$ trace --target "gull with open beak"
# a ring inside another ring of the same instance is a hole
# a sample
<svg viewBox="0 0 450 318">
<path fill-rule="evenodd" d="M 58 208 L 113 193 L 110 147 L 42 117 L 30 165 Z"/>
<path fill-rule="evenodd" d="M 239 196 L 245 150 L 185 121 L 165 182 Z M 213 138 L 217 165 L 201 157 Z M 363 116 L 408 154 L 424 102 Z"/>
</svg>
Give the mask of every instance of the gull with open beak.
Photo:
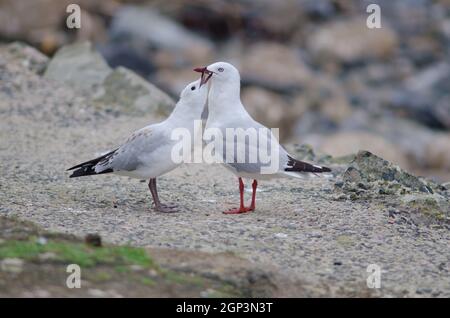
<svg viewBox="0 0 450 318">
<path fill-rule="evenodd" d="M 218 62 L 208 66 L 194 69 L 194 71 L 201 73 L 201 82 L 202 86 L 210 81 L 208 97 L 208 117 L 204 131 L 211 129 L 218 129 L 223 137 L 223 149 L 214 149 L 220 153 L 221 161 L 239 178 L 240 207 L 223 212 L 227 214 L 236 214 L 249 212 L 256 209 L 256 192 L 258 179 L 268 179 L 278 177 L 302 177 L 302 175 L 330 172 L 329 168 L 300 161 L 293 158 L 278 142 L 276 138 L 269 129 L 253 119 L 244 108 L 240 98 L 240 73 L 233 65 L 223 62 Z M 257 139 L 235 137 L 228 141 L 226 129 L 245 130 L 252 129 L 265 132 L 257 135 Z M 268 174 L 266 169 L 267 163 L 260 158 L 260 148 L 270 143 L 270 151 L 275 159 L 276 167 Z M 253 179 L 252 188 L 252 197 L 250 206 L 244 206 L 244 187 L 243 178 Z M 239 160 L 239 152 L 243 153 L 244 161 Z M 258 159 L 255 162 L 248 159 L 253 157 Z M 232 154 L 228 153 L 232 148 Z"/>
<path fill-rule="evenodd" d="M 202 86 L 203 85 L 207 83 L 212 76 L 213 74 L 214 73 L 210 71 L 206 68 L 208 67 L 202 67 L 200 68 L 195 68 L 194 71 L 197 72 L 201 73 L 200 85 Z"/>
</svg>

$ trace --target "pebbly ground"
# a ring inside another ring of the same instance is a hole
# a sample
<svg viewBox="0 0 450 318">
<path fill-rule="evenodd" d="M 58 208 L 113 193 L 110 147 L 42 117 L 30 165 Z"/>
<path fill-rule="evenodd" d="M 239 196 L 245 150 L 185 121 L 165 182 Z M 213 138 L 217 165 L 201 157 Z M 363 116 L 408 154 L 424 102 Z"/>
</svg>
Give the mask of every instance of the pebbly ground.
<svg viewBox="0 0 450 318">
<path fill-rule="evenodd" d="M 320 294 L 339 295 L 341 288 L 348 293 L 354 290 L 364 291 L 367 277 L 366 267 L 371 263 L 382 267 L 382 288 L 375 294 L 385 296 L 450 296 L 449 260 L 450 256 L 450 237 L 448 229 L 437 226 L 416 225 L 401 216 L 392 223 L 388 213 L 380 203 L 335 201 L 332 194 L 335 179 L 315 178 L 307 180 L 287 179 L 261 182 L 256 212 L 244 215 L 222 215 L 222 211 L 235 205 L 238 201 L 237 181 L 224 167 L 195 164 L 182 167 L 159 179 L 159 191 L 163 200 L 178 203 L 181 212 L 174 214 L 155 213 L 151 208 L 147 185 L 137 180 L 113 176 L 103 176 L 69 179 L 66 168 L 107 149 L 135 129 L 145 125 L 147 119 L 121 117 L 117 118 L 99 119 L 96 123 L 78 122 L 66 127 L 57 127 L 52 121 L 37 121 L 30 117 L 17 115 L 2 119 L 0 150 L 1 172 L 0 213 L 34 221 L 48 229 L 81 235 L 98 231 L 105 240 L 116 243 L 215 252 L 230 251 L 253 262 L 274 264 L 279 271 L 303 280 Z M 322 284 L 328 286 L 331 290 L 322 290 Z"/>
<path fill-rule="evenodd" d="M 33 73 L 14 73 L 11 64 L 4 69 L 0 93 L 0 213 L 35 222 L 47 229 L 79 235 L 96 232 L 107 242 L 197 252 L 230 252 L 260 266 L 274 267 L 280 275 L 301 283 L 306 291 L 303 295 L 318 296 L 401 296 L 418 297 L 429 296 L 450 297 L 450 233 L 447 226 L 437 223 L 414 223 L 408 213 L 390 215 L 387 208 L 389 202 L 377 200 L 336 201 L 333 189 L 337 178 L 287 179 L 260 182 L 256 211 L 245 215 L 222 215 L 222 211 L 236 205 L 239 198 L 236 178 L 222 167 L 196 164 L 184 166 L 159 179 L 159 190 L 162 200 L 177 203 L 180 207 L 180 213 L 164 214 L 153 212 L 147 185 L 138 180 L 108 175 L 71 179 L 65 169 L 115 146 L 135 130 L 155 121 L 154 117 L 112 112 L 92 107 L 86 97 L 56 83 L 42 79 Z M 368 289 L 366 285 L 368 274 L 366 270 L 369 263 L 381 266 L 381 288 L 377 290 Z M 178 256 L 174 261 L 183 263 Z"/>
</svg>

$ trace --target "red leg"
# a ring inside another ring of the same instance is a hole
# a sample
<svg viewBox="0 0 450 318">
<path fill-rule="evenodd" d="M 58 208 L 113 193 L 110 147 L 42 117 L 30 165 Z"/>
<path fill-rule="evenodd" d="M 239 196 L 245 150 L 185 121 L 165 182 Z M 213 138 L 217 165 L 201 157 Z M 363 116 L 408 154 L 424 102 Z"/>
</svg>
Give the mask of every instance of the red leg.
<svg viewBox="0 0 450 318">
<path fill-rule="evenodd" d="M 252 199 L 250 207 L 249 206 L 250 211 L 254 211 L 256 207 L 256 193 L 257 185 L 257 180 L 253 180 L 252 187 Z"/>
<path fill-rule="evenodd" d="M 239 182 L 240 200 L 240 206 L 239 208 L 231 209 L 222 213 L 227 214 L 238 214 L 245 213 L 251 211 L 250 208 L 246 208 L 244 205 L 244 182 L 243 184 L 242 178 L 239 177 Z"/>
</svg>

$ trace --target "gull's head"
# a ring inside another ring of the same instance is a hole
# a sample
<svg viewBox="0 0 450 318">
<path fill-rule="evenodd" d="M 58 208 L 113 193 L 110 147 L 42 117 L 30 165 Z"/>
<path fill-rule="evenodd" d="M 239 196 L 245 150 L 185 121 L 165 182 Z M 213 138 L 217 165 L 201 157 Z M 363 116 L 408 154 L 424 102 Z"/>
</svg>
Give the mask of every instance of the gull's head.
<svg viewBox="0 0 450 318">
<path fill-rule="evenodd" d="M 202 73 L 200 83 L 202 86 L 207 83 L 210 79 L 214 82 L 235 82 L 240 83 L 240 76 L 239 72 L 232 64 L 224 62 L 217 62 L 205 67 L 195 68 L 194 71 Z"/>
<path fill-rule="evenodd" d="M 201 85 L 201 79 L 199 79 L 187 85 L 182 91 L 180 95 L 180 100 L 184 102 L 199 104 L 200 104 L 204 105 L 206 101 L 207 97 L 208 91 L 206 86 Z"/>
</svg>

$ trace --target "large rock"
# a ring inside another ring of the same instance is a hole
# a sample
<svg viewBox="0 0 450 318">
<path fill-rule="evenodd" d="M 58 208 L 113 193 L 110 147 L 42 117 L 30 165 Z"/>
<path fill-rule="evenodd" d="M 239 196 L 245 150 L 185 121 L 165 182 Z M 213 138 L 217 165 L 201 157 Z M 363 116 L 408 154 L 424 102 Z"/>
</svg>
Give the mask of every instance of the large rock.
<svg viewBox="0 0 450 318">
<path fill-rule="evenodd" d="M 344 180 L 352 182 L 359 182 L 362 180 L 369 182 L 383 181 L 388 182 L 395 182 L 412 190 L 428 193 L 433 193 L 431 186 L 426 181 L 406 172 L 399 167 L 367 151 L 359 151 L 354 160 L 343 176 Z"/>
<path fill-rule="evenodd" d="M 45 70 L 49 61 L 48 57 L 36 49 L 30 46 L 28 46 L 20 42 L 14 42 L 9 45 L 0 47 L 0 56 L 9 61 L 21 61 L 22 65 L 31 71 L 37 74 L 42 74 Z"/>
<path fill-rule="evenodd" d="M 91 89 L 102 84 L 106 77 L 111 73 L 111 69 L 98 52 L 97 53 L 89 42 L 83 42 L 66 46 L 60 49 L 55 55 L 49 64 L 44 75 L 45 78 L 63 82 L 74 87 L 84 89 Z"/>
<path fill-rule="evenodd" d="M 439 221 L 450 221 L 450 211 L 449 198 L 437 193 L 432 194 L 416 193 L 408 194 L 402 197 L 401 198 L 401 205 L 415 212 L 419 212 L 423 215 Z"/>
<path fill-rule="evenodd" d="M 396 33 L 385 23 L 381 29 L 369 29 L 366 25 L 366 19 L 355 18 L 351 20 L 333 22 L 323 26 L 312 33 L 308 40 L 308 47 L 316 57 L 326 60 L 330 58 L 336 59 L 340 62 L 345 62 L 349 63 L 364 60 L 368 58 L 380 58 L 382 59 L 390 57 L 398 45 L 398 41 Z"/>
<path fill-rule="evenodd" d="M 125 68 L 121 67 L 114 70 L 110 68 L 98 52 L 93 49 L 91 44 L 86 42 L 66 46 L 59 50 L 55 56 L 50 62 L 44 75 L 45 78 L 55 81 L 60 81 L 82 91 L 91 96 L 98 107 L 106 107 L 110 110 L 137 114 L 153 113 L 158 116 L 166 116 L 170 113 L 174 106 L 174 101 L 166 94 L 140 76 Z"/>
<path fill-rule="evenodd" d="M 149 112 L 159 117 L 163 117 L 168 115 L 173 107 L 174 103 L 170 97 L 158 88 L 130 70 L 123 67 L 118 67 L 107 76 L 102 84 L 101 89 L 98 93 L 96 101 L 107 105 L 118 105 L 117 110 L 121 111 L 134 112 L 145 114 Z"/>
<path fill-rule="evenodd" d="M 423 178 L 417 177 L 403 170 L 398 166 L 391 163 L 367 151 L 359 151 L 353 160 L 352 160 L 343 174 L 342 179 L 335 183 L 335 191 L 345 195 L 338 195 L 336 199 L 349 199 L 353 200 L 381 198 L 388 196 L 392 198 L 392 204 L 397 204 L 401 203 L 404 196 L 409 194 L 422 196 L 436 194 L 448 197 L 445 187 L 427 180 Z M 450 206 L 446 207 L 450 210 Z"/>
</svg>

